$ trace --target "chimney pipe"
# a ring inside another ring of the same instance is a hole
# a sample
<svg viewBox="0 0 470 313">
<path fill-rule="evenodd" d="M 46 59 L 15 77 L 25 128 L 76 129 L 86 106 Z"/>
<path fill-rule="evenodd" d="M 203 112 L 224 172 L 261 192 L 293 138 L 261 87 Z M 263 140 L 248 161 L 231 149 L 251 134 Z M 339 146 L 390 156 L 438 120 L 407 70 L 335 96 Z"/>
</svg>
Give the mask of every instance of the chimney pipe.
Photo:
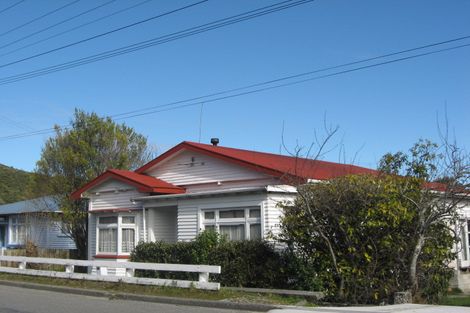
<svg viewBox="0 0 470 313">
<path fill-rule="evenodd" d="M 217 146 L 219 142 L 219 138 L 211 138 L 211 143 L 213 146 Z"/>
</svg>

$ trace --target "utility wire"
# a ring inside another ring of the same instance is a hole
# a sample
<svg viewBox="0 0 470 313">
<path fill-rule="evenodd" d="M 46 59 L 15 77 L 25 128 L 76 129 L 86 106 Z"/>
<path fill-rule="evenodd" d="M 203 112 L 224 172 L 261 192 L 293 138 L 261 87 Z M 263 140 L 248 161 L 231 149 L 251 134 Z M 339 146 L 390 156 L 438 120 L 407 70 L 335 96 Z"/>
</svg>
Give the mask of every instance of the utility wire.
<svg viewBox="0 0 470 313">
<path fill-rule="evenodd" d="M 183 38 L 212 30 L 262 16 L 268 14 L 279 11 L 310 2 L 315 0 L 305 0 L 295 1 L 289 0 L 239 14 L 211 22 L 180 31 L 130 45 L 107 51 L 87 57 L 51 66 L 28 72 L 7 77 L 0 78 L 0 85 L 7 84 L 48 74 L 103 60 L 109 58 L 147 48 Z"/>
<path fill-rule="evenodd" d="M 143 113 L 139 113 L 116 118 L 114 120 L 119 120 L 153 114 L 187 107 L 219 101 L 251 94 L 257 93 L 289 86 L 297 85 L 303 83 L 349 73 L 371 68 L 399 62 L 412 59 L 458 49 L 466 47 L 470 47 L 470 43 L 462 45 L 438 50 L 414 55 L 410 56 L 382 62 L 350 69 L 305 79 L 295 81 L 257 89 L 226 96 L 185 104 L 177 106 L 173 106 L 168 108 L 150 111 Z M 166 107 L 170 105 L 161 105 L 158 107 Z"/>
<path fill-rule="evenodd" d="M 48 16 L 66 8 L 82 0 L 74 0 L 74 1 L 67 3 L 67 4 L 48 12 L 25 23 L 15 27 L 5 32 L 1 33 L 0 32 L 0 37 L 1 37 L 14 31 L 24 27 L 33 23 Z"/>
<path fill-rule="evenodd" d="M 0 10 L 0 14 L 1 14 L 15 7 L 25 1 L 26 0 L 20 0 L 13 4 L 8 7 L 4 8 L 5 9 Z"/>
<path fill-rule="evenodd" d="M 154 106 L 153 108 L 157 110 L 133 114 L 135 111 L 113 115 L 109 117 L 119 120 L 158 113 L 160 112 L 169 111 L 192 106 L 215 102 L 228 99 L 285 87 L 345 74 L 358 71 L 390 64 L 418 58 L 435 54 L 467 47 L 470 47 L 470 43 L 421 53 L 363 66 L 353 68 L 313 77 L 286 83 L 256 89 L 229 95 L 195 102 L 191 102 L 197 99 L 206 98 L 215 95 L 230 92 L 225 91 L 195 98 Z M 16 134 L 8 136 L 0 137 L 1 141 L 15 139 L 54 132 L 56 128 L 49 128 L 32 132 Z M 376 59 L 390 55 L 395 55 L 409 51 L 413 51 L 420 48 L 418 47 L 388 54 L 354 62 L 344 64 L 355 64 L 372 59 Z M 275 81 L 287 80 L 291 77 L 298 77 L 298 75 L 285 76 L 286 77 L 251 85 L 250 86 L 260 86 Z M 239 90 L 249 88 L 248 86 L 230 90 Z M 337 68 L 342 65 L 328 67 L 331 68 Z M 435 46 L 436 44 L 427 45 L 421 47 L 431 46 Z M 60 126 L 64 129 L 67 129 L 67 126 Z M 310 71 L 314 73 L 322 70 Z M 181 104 L 189 101 L 192 103 Z M 118 118 L 113 118 L 117 116 L 121 116 Z M 174 104 L 180 104 L 176 106 Z"/>
<path fill-rule="evenodd" d="M 360 60 L 322 68 L 282 77 L 245 86 L 221 91 L 203 96 L 193 98 L 170 103 L 164 105 L 152 106 L 123 113 L 112 115 L 113 118 L 130 114 L 147 111 L 158 107 L 178 104 L 202 99 L 243 90 L 266 85 L 291 79 L 298 78 L 314 74 L 328 71 L 336 69 L 369 62 L 372 61 L 398 55 L 429 48 L 463 40 L 470 39 L 470 36 L 464 36 L 452 39 L 424 45 L 417 47 L 403 50 L 381 55 Z"/>
<path fill-rule="evenodd" d="M 87 10 L 84 11 L 78 14 L 71 17 L 65 19 L 54 24 L 39 30 L 15 40 L 12 41 L 6 44 L 0 46 L 0 49 L 2 49 L 10 46 L 16 43 L 17 43 L 41 33 L 58 26 L 70 21 L 87 14 L 101 8 L 110 4 L 116 1 L 117 0 L 111 0 L 109 1 L 104 3 Z"/>
<path fill-rule="evenodd" d="M 6 56 L 29 47 L 33 46 L 38 44 L 60 36 L 65 34 L 101 21 L 108 18 L 130 10 L 155 0 L 145 0 L 140 2 L 124 8 L 98 18 L 93 20 L 76 26 L 63 31 L 42 39 L 23 46 L 17 48 L 5 53 L 1 54 L 0 53 L 0 57 Z"/>
<path fill-rule="evenodd" d="M 159 18 L 193 7 L 209 1 L 210 0 L 203 0 L 163 13 L 127 25 L 90 37 L 59 47 L 24 58 L 7 63 L 0 65 L 0 68 L 2 68 L 16 64 L 39 57 L 68 48 L 102 37 L 136 26 Z"/>
</svg>

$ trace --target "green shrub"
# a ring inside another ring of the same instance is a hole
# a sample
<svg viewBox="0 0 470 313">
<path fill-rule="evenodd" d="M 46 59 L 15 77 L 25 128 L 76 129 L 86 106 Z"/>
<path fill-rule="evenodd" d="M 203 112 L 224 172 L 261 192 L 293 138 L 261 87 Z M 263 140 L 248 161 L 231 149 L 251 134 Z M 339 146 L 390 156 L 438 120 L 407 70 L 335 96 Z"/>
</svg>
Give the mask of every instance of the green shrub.
<svg viewBox="0 0 470 313">
<path fill-rule="evenodd" d="M 269 242 L 257 240 L 249 241 L 228 241 L 215 232 L 210 231 L 201 233 L 194 241 L 188 242 L 167 243 L 163 242 L 141 243 L 136 247 L 131 256 L 131 261 L 138 262 L 221 265 L 222 273 L 217 275 L 211 275 L 211 280 L 219 282 L 224 286 L 294 289 L 318 290 L 320 284 L 316 275 L 304 260 L 298 257 L 290 250 L 278 250 Z M 197 273 L 177 273 L 145 271 L 138 271 L 136 275 L 146 277 L 197 280 Z"/>
</svg>

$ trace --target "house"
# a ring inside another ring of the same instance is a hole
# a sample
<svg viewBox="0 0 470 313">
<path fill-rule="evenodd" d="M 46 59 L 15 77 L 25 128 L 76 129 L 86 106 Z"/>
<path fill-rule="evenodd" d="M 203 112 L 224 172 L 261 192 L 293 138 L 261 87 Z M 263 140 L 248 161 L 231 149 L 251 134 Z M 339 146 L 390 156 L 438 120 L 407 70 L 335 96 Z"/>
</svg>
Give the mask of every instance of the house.
<svg viewBox="0 0 470 313">
<path fill-rule="evenodd" d="M 75 245 L 73 241 L 70 237 L 63 233 L 60 222 L 52 218 L 51 214 L 59 214 L 61 213 L 52 198 L 48 197 L 41 197 L 41 198 L 0 205 L 0 248 L 19 248 L 24 246 L 27 241 L 34 243 L 38 248 L 51 249 L 75 249 Z"/>
<path fill-rule="evenodd" d="M 189 142 L 182 142 L 139 169 L 132 171 L 110 169 L 72 194 L 72 198 L 89 198 L 89 259 L 127 259 L 137 242 L 162 240 L 167 242 L 186 241 L 194 239 L 198 233 L 206 229 L 214 229 L 234 240 L 267 238 L 270 233 L 276 234 L 279 230 L 281 210 L 278 206 L 279 202 L 292 200 L 295 195 L 295 188 L 289 185 L 294 180 L 321 180 L 348 174 L 376 173 L 376 171 L 356 166 L 237 149 L 218 146 L 216 141 L 212 145 Z"/>
<path fill-rule="evenodd" d="M 189 142 L 182 142 L 135 171 L 130 171 L 110 169 L 73 193 L 72 198 L 89 198 L 88 219 L 89 231 L 88 254 L 90 259 L 127 260 L 137 242 L 162 241 L 172 242 L 193 240 L 204 229 L 213 229 L 233 240 L 266 238 L 279 232 L 281 211 L 278 204 L 284 201 L 292 201 L 296 194 L 293 182 L 319 181 L 351 174 L 377 174 L 376 170 L 350 165 L 217 146 L 218 140 L 214 140 L 212 145 Z M 454 285 L 470 290 L 470 274 L 460 269 L 470 268 L 470 222 L 462 223 L 463 248 L 459 250 L 459 259 L 453 264 L 456 272 Z M 470 206 L 462 210 L 463 217 L 470 221 Z"/>
</svg>

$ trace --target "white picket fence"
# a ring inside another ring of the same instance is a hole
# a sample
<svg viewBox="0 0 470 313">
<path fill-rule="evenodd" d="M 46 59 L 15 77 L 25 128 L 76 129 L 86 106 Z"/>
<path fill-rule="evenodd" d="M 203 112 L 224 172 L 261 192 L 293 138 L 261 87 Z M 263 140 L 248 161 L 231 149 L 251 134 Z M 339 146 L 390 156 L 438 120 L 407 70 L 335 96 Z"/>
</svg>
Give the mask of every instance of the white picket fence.
<svg viewBox="0 0 470 313">
<path fill-rule="evenodd" d="M 135 284 L 165 286 L 188 288 L 192 287 L 197 289 L 220 290 L 220 283 L 209 282 L 209 274 L 221 274 L 221 266 L 205 265 L 191 265 L 175 264 L 153 263 L 127 262 L 101 261 L 47 258 L 33 257 L 7 256 L 0 256 L 0 261 L 18 263 L 18 267 L 14 267 L 0 266 L 0 272 L 29 275 L 76 279 L 111 282 L 121 282 Z M 172 272 L 184 272 L 199 273 L 199 281 L 194 281 L 152 278 L 134 277 L 135 270 L 165 271 Z M 25 268 L 28 263 L 39 264 L 59 265 L 64 266 L 65 271 L 39 270 Z M 83 266 L 88 268 L 90 273 L 92 268 L 96 269 L 95 274 L 75 273 L 74 266 Z M 108 275 L 108 269 L 125 269 L 125 275 L 121 276 L 112 275 Z"/>
</svg>

